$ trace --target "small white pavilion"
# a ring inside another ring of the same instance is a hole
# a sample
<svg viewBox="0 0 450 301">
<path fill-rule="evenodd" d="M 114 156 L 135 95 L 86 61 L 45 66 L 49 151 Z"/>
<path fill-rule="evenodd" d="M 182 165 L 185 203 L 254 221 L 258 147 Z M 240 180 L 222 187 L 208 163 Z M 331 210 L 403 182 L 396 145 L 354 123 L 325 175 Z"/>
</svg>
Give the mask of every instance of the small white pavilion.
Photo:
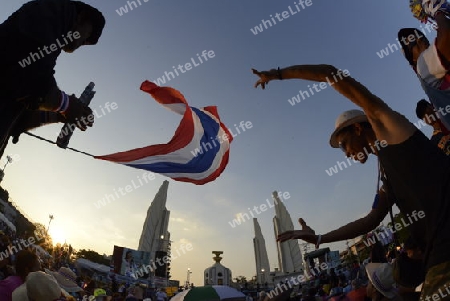
<svg viewBox="0 0 450 301">
<path fill-rule="evenodd" d="M 221 285 L 230 286 L 232 282 L 232 275 L 231 270 L 222 265 L 220 262 L 223 258 L 219 256 L 224 253 L 221 251 L 213 251 L 212 253 L 216 255 L 213 258 L 215 262 L 211 267 L 205 269 L 204 274 L 204 285 Z"/>
</svg>

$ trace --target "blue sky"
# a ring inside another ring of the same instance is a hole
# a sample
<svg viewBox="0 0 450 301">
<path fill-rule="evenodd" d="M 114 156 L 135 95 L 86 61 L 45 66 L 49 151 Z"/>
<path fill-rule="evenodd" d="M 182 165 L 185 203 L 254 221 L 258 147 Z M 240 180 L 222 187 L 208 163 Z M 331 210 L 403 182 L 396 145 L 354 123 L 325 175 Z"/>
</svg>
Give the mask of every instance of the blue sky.
<svg viewBox="0 0 450 301">
<path fill-rule="evenodd" d="M 256 273 L 252 240 L 254 234 L 251 220 L 233 229 L 228 223 L 238 214 L 266 202 L 274 190 L 288 192 L 291 197 L 284 202 L 295 222 L 301 216 L 318 233 L 324 233 L 364 215 L 370 210 L 376 187 L 376 161 L 373 156 L 365 165 L 355 164 L 329 177 L 325 170 L 346 159 L 341 152 L 330 147 L 328 143 L 337 115 L 356 106 L 329 87 L 293 106 L 288 101 L 313 82 L 294 80 L 270 83 L 265 91 L 252 88 L 257 79 L 250 68 L 261 70 L 300 64 L 331 64 L 344 69 L 393 107 L 415 122 L 415 103 L 424 96 L 418 81 L 398 50 L 381 59 L 377 52 L 396 42 L 397 30 L 402 27 L 419 27 L 420 23 L 411 16 L 407 1 L 391 1 L 363 2 L 355 0 L 326 3 L 312 0 L 312 5 L 255 35 L 250 30 L 276 14 L 295 7 L 294 1 L 249 0 L 245 1 L 149 1 L 121 16 L 115 11 L 128 4 L 123 0 L 87 1 L 105 14 L 107 24 L 98 45 L 84 47 L 72 54 L 61 53 L 56 68 L 56 78 L 61 90 L 79 95 L 90 81 L 95 82 L 97 92 L 90 106 L 100 112 L 107 102 L 115 102 L 118 108 L 97 119 L 93 128 L 83 133 L 76 131 L 69 145 L 95 155 L 102 155 L 170 141 L 181 117 L 165 109 L 138 88 L 144 80 L 155 80 L 178 65 L 188 63 L 204 50 L 214 50 L 215 57 L 169 81 L 167 85 L 180 90 L 193 107 L 217 105 L 222 121 L 231 129 L 242 121 L 250 121 L 253 127 L 235 137 L 231 145 L 229 164 L 222 176 L 212 183 L 200 186 L 170 180 L 167 207 L 172 212 L 169 228 L 175 249 L 183 243 L 192 243 L 193 249 L 172 262 L 172 278 L 185 281 L 188 267 L 192 270 L 191 281 L 198 285 L 203 284 L 203 270 L 213 263 L 211 250 L 224 250 L 222 263 L 231 269 L 234 277 L 241 275 L 251 278 Z M 47 224 L 49 213 L 55 216 L 50 228 L 53 235 L 77 248 L 90 248 L 102 253 L 112 254 L 114 244 L 131 248 L 137 247 L 147 209 L 165 177 L 156 174 L 155 179 L 98 210 L 93 203 L 142 176 L 144 171 L 93 159 L 22 135 L 18 144 L 10 144 L 4 153 L 20 159 L 7 167 L 3 185 L 21 209 L 35 221 Z M 278 267 L 272 224 L 273 211 L 269 210 L 257 216 L 266 240 L 271 268 Z M 4 20 L 27 0 L 0 3 L 0 20 Z M 55 140 L 61 124 L 38 129 L 34 133 Z M 326 244 L 332 249 L 344 249 L 345 243 Z M 429 135 L 432 131 L 425 127 L 424 132 Z"/>
</svg>

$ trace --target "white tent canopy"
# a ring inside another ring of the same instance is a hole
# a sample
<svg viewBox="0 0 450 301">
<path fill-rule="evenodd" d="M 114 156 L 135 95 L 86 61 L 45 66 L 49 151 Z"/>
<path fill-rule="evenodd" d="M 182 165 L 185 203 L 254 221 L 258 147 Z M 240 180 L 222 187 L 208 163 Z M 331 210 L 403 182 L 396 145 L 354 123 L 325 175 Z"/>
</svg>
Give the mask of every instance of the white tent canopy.
<svg viewBox="0 0 450 301">
<path fill-rule="evenodd" d="M 96 263 L 93 262 L 83 258 L 79 258 L 81 259 L 77 259 L 76 264 L 79 269 L 83 268 L 98 272 L 100 273 L 107 274 L 110 272 L 110 267 L 108 266 Z"/>
</svg>

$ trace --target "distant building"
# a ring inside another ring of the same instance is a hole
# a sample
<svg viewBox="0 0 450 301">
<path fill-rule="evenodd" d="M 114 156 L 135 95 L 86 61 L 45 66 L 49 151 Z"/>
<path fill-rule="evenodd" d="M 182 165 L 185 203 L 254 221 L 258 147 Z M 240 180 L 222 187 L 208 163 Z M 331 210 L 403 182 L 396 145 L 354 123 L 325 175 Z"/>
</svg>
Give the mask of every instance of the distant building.
<svg viewBox="0 0 450 301">
<path fill-rule="evenodd" d="M 296 273 L 298 272 L 303 273 L 303 262 L 301 250 L 297 240 L 289 240 L 281 243 L 277 241 L 277 248 L 279 265 L 281 272 L 286 273 Z M 273 192 L 274 205 L 275 209 L 275 217 L 273 218 L 274 230 L 275 238 L 280 234 L 286 231 L 294 230 L 294 226 L 290 215 L 282 201 L 279 198 L 277 192 Z"/>
<path fill-rule="evenodd" d="M 144 223 L 139 243 L 138 251 L 150 252 L 152 260 L 156 262 L 158 258 L 164 258 L 164 256 L 170 257 L 170 234 L 168 231 L 170 212 L 166 207 L 168 184 L 168 180 L 164 181 L 151 204 L 147 212 L 147 216 Z M 163 265 L 157 265 L 157 269 L 152 276 L 156 276 L 155 281 L 158 280 L 160 284 L 168 282 L 162 280 L 167 278 L 167 274 L 170 269 L 168 264 L 164 263 Z"/>
<path fill-rule="evenodd" d="M 253 240 L 254 250 L 255 254 L 257 282 L 263 285 L 266 283 L 272 283 L 272 277 L 270 277 L 270 268 L 269 261 L 266 248 L 265 240 L 262 234 L 261 228 L 258 222 L 257 218 L 253 218 L 254 226 L 255 236 Z"/>
<path fill-rule="evenodd" d="M 213 251 L 212 253 L 216 255 L 213 258 L 215 262 L 212 266 L 204 270 L 204 285 L 220 285 L 231 286 L 232 282 L 232 275 L 231 270 L 222 265 L 220 262 L 223 258 L 219 256 L 224 253 L 221 251 Z"/>
</svg>

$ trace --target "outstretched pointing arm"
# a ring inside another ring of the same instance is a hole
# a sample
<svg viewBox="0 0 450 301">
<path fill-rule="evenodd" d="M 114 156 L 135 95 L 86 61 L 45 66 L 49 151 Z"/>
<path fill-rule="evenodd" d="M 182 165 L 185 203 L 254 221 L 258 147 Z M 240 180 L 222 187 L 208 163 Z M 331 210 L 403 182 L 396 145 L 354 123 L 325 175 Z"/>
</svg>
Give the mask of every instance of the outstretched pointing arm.
<svg viewBox="0 0 450 301">
<path fill-rule="evenodd" d="M 342 71 L 333 66 L 324 64 L 322 65 L 298 65 L 292 66 L 282 69 L 275 69 L 260 72 L 252 68 L 254 74 L 258 75 L 261 78 L 255 83 L 255 87 L 261 86 L 263 90 L 270 80 L 299 79 L 321 82 L 329 82 L 333 88 L 362 109 L 367 116 L 373 128 L 378 140 L 385 140 L 389 144 L 398 144 L 408 139 L 417 129 L 414 125 L 407 120 L 404 116 L 393 110 L 382 100 L 371 92 L 363 85 L 350 76 L 347 70 Z"/>
<path fill-rule="evenodd" d="M 364 217 L 347 224 L 339 228 L 322 235 L 321 236 L 320 243 L 328 243 L 340 241 L 348 239 L 352 239 L 360 235 L 366 234 L 376 228 L 389 212 L 389 207 L 390 207 L 387 194 L 383 190 L 379 190 L 379 204 L 374 208 Z M 316 235 L 314 230 L 309 227 L 301 217 L 298 222 L 302 225 L 302 230 L 295 230 L 287 231 L 278 235 L 277 241 L 282 242 L 293 239 L 301 239 L 310 243 L 317 244 L 318 240 L 318 235 Z"/>
</svg>

